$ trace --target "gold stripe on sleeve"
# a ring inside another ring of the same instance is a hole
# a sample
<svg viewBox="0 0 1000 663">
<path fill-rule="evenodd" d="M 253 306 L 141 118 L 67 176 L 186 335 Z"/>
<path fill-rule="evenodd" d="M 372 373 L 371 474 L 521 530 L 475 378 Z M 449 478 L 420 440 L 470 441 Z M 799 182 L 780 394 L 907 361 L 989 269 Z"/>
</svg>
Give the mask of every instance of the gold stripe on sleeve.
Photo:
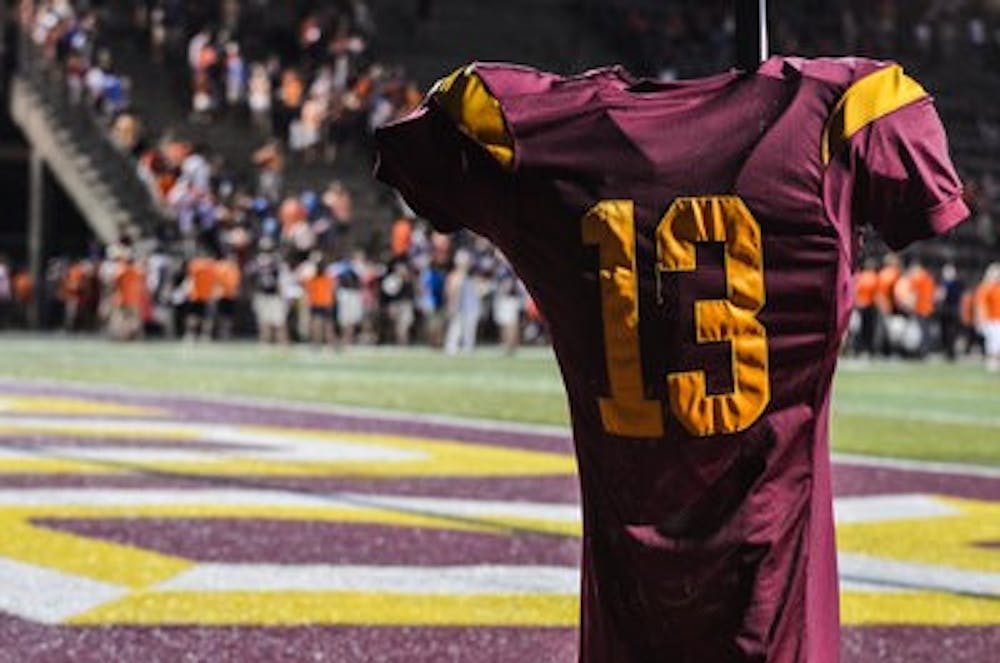
<svg viewBox="0 0 1000 663">
<path fill-rule="evenodd" d="M 871 123 L 927 95 L 923 87 L 904 73 L 900 65 L 891 65 L 868 75 L 851 85 L 839 100 L 825 127 L 822 142 L 822 156 L 824 165 L 829 163 L 833 155 L 855 134 Z"/>
<path fill-rule="evenodd" d="M 508 132 L 499 102 L 489 91 L 479 75 L 475 73 L 474 65 L 469 65 L 438 81 L 432 89 L 430 94 L 461 127 L 481 144 L 498 161 L 506 168 L 511 168 L 513 164 L 513 140 Z"/>
</svg>

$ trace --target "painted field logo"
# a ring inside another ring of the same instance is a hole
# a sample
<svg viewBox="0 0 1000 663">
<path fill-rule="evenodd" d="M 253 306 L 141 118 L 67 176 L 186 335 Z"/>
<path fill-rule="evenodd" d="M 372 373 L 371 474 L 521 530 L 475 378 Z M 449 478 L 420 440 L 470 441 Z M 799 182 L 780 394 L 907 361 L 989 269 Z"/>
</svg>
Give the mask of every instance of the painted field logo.
<svg viewBox="0 0 1000 663">
<path fill-rule="evenodd" d="M 98 399 L 6 396 L 0 399 L 0 515 L 5 535 L 0 541 L 0 612 L 46 624 L 199 624 L 232 625 L 321 624 L 464 626 L 574 626 L 577 618 L 579 513 L 574 498 L 574 463 L 566 453 L 407 436 L 195 421 L 177 412 Z M 1000 554 L 987 543 L 1000 541 L 1000 508 L 994 503 L 912 493 L 843 498 L 837 501 L 845 622 L 857 624 L 992 624 L 1000 621 Z M 923 535 L 935 531 L 935 546 L 924 545 Z"/>
</svg>

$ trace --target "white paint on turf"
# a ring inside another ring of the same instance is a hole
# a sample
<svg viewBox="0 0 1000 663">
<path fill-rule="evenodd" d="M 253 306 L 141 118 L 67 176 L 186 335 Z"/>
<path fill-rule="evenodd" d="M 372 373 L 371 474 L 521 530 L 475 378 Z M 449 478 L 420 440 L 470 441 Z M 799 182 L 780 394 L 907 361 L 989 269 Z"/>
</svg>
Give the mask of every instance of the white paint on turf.
<svg viewBox="0 0 1000 663">
<path fill-rule="evenodd" d="M 71 389 L 87 393 L 114 396 L 178 399 L 244 407 L 277 408 L 294 411 L 345 417 L 363 421 L 384 421 L 418 423 L 529 435 L 568 437 L 572 431 L 566 426 L 534 424 L 449 415 L 409 412 L 369 407 L 316 404 L 281 399 L 244 396 L 193 394 L 130 386 L 126 388 L 68 380 L 25 378 L 10 379 L 0 377 L 0 389 L 5 384 L 16 390 L 19 385 L 30 384 L 43 387 Z M 832 460 L 838 464 L 864 465 L 908 472 L 1000 478 L 1000 468 L 964 464 L 833 453 Z M 907 418 L 912 418 L 913 412 L 907 410 Z"/>
<path fill-rule="evenodd" d="M 126 436 L 132 434 L 145 440 L 168 440 L 175 444 L 190 441 L 207 442 L 230 447 L 219 451 L 189 450 L 185 452 L 192 463 L 215 462 L 245 458 L 267 462 L 302 463 L 327 463 L 370 462 L 385 463 L 418 461 L 428 458 L 424 452 L 405 450 L 376 442 L 339 440 L 334 435 L 321 431 L 297 431 L 285 436 L 279 428 L 262 431 L 255 428 L 224 424 L 190 423 L 149 419 L 122 419 L 99 417 L 58 418 L 0 415 L 0 430 L 31 433 L 93 436 L 95 442 L 87 448 L 50 445 L 39 451 L 38 455 L 46 454 L 64 459 L 126 461 L 153 463 L 159 461 L 176 462 L 180 460 L 175 451 L 155 447 L 123 449 L 119 446 L 108 445 L 105 449 L 100 449 L 101 436 L 111 433 Z"/>
<path fill-rule="evenodd" d="M 960 476 L 967 476 L 982 477 L 990 479 L 1000 479 L 1000 467 L 976 466 L 969 464 L 935 462 L 849 454 L 836 453 L 831 456 L 835 464 L 886 469 L 894 471 L 903 471 Z"/>
<path fill-rule="evenodd" d="M 187 488 L 183 490 L 118 488 L 114 489 L 32 488 L 0 490 L 0 507 L 107 507 L 111 508 L 189 506 L 238 506 L 250 508 L 278 508 L 383 509 L 454 518 L 518 519 L 559 523 L 578 523 L 580 519 L 579 507 L 575 504 L 394 495 L 377 493 L 334 492 L 324 493 L 297 492 L 279 489 L 251 489 Z M 835 513 L 839 524 L 947 517 L 958 513 L 957 509 L 931 496 L 903 494 L 836 498 Z"/>
<path fill-rule="evenodd" d="M 5 612 L 26 619 L 48 624 L 56 624 L 75 615 L 126 596 L 129 592 L 128 588 L 109 584 L 6 558 L 0 557 L 0 612 Z"/>
<path fill-rule="evenodd" d="M 571 567 L 525 565 L 487 565 L 422 567 L 416 566 L 240 564 L 199 564 L 154 587 L 151 591 L 252 592 L 274 591 L 355 592 L 396 594 L 488 595 L 511 594 L 551 594 L 574 595 L 579 591 L 579 571 Z"/>
<path fill-rule="evenodd" d="M 194 489 L 174 490 L 152 489 L 105 489 L 39 488 L 0 490 L 0 507 L 85 507 L 110 508 L 183 506 L 187 507 L 238 506 L 250 509 L 305 508 L 348 510 L 377 509 L 463 519 L 480 518 L 528 520 L 558 523 L 574 523 L 579 521 L 578 505 L 519 501 L 497 501 L 454 498 L 433 498 L 344 492 L 316 493 L 295 492 L 277 489 Z"/>
<path fill-rule="evenodd" d="M 930 496 L 918 494 L 895 494 L 891 495 L 880 495 L 836 498 L 834 502 L 835 517 L 838 524 L 868 523 L 898 520 L 925 519 L 957 515 L 961 513 L 957 508 Z"/>
<path fill-rule="evenodd" d="M 982 571 L 971 571 L 934 565 L 899 561 L 851 553 L 842 553 L 837 556 L 841 577 L 848 580 L 905 589 L 942 592 L 996 598 L 1000 598 L 1000 574 Z"/>
</svg>

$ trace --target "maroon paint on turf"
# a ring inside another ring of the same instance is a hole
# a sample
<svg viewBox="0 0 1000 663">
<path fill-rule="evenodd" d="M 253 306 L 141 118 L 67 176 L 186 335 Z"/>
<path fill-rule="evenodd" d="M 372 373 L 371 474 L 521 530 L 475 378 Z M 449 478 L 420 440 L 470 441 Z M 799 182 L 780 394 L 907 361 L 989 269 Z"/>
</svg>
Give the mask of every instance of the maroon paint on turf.
<svg viewBox="0 0 1000 663">
<path fill-rule="evenodd" d="M 575 538 L 526 533 L 494 534 L 424 528 L 320 522 L 247 519 L 123 519 L 41 519 L 33 522 L 58 530 L 151 550 L 203 562 L 308 564 L 371 564 L 427 566 L 441 565 L 506 564 L 575 566 L 579 563 L 579 541 Z"/>
<path fill-rule="evenodd" d="M 842 663 L 994 663 L 1000 650 L 1000 627 L 963 627 L 959 628 L 879 626 L 875 627 L 856 627 L 845 629 L 842 638 Z"/>
<path fill-rule="evenodd" d="M 37 474 L 30 473 L 6 474 L 0 473 L 0 489 L 19 489 L 86 488 L 103 489 L 126 488 L 161 489 L 186 489 L 220 487 L 218 479 L 202 479 L 177 476 L 167 476 L 151 474 Z"/>
<path fill-rule="evenodd" d="M 576 629 L 515 628 L 267 627 L 58 627 L 42 626 L 5 617 L 0 613 L 0 641 L 8 645 L 0 649 L 0 663 L 172 663 L 180 661 L 223 663 L 289 663 L 293 662 L 364 663 L 568 663 L 576 660 Z"/>
<path fill-rule="evenodd" d="M 309 495 L 345 492 L 490 500 L 510 500 L 573 504 L 578 503 L 578 485 L 574 476 L 545 477 L 464 477 L 457 478 L 433 477 L 363 479 L 351 477 L 330 477 L 318 478 L 237 476 L 233 477 L 181 475 L 150 471 L 134 474 L 0 474 L 0 489 L 33 488 L 73 488 L 216 489 L 281 490 Z"/>
<path fill-rule="evenodd" d="M 215 663 L 278 663 L 308 661 L 348 663 L 573 663 L 576 659 L 577 637 L 575 629 L 512 628 L 274 627 L 54 627 L 31 623 L 0 615 L 0 663 L 163 663 L 179 661 L 211 661 Z M 992 663 L 994 653 L 1000 649 L 1000 628 L 859 627 L 845 629 L 842 647 L 842 663 Z"/>
<path fill-rule="evenodd" d="M 0 446 L 21 449 L 36 449 L 43 454 L 46 449 L 54 447 L 73 448 L 88 448 L 161 449 L 191 451 L 225 452 L 239 450 L 256 450 L 261 447 L 242 444 L 226 444 L 214 442 L 161 439 L 153 437 L 147 439 L 94 436 L 79 437 L 73 436 L 57 436 L 45 434 L 31 433 L 27 436 L 14 437 L 10 434 L 0 435 Z"/>
<path fill-rule="evenodd" d="M 316 405 L 316 410 L 287 408 L 276 405 L 251 406 L 211 400 L 169 396 L 159 397 L 138 394 L 118 393 L 111 389 L 103 390 L 99 387 L 82 389 L 71 386 L 25 385 L 0 380 L 0 392 L 7 394 L 42 395 L 54 395 L 165 409 L 186 422 L 237 423 L 247 425 L 264 425 L 350 432 L 391 434 L 432 438 L 569 454 L 573 452 L 568 434 L 502 431 L 503 424 L 498 424 L 500 430 L 484 429 L 456 424 L 430 423 L 419 419 L 407 420 L 405 411 L 398 413 L 399 419 L 383 419 L 363 414 L 357 415 L 323 412 L 321 403 Z"/>
<path fill-rule="evenodd" d="M 858 465 L 838 464 L 834 466 L 833 481 L 835 494 L 839 496 L 856 496 L 895 493 L 923 493 L 947 495 L 971 499 L 1000 501 L 1000 479 L 954 474 L 944 474 L 886 468 L 867 467 Z"/>
<path fill-rule="evenodd" d="M 568 663 L 575 661 L 577 636 L 574 629 L 511 628 L 437 628 L 301 627 L 297 628 L 121 627 L 69 627 L 40 625 L 0 615 L 0 663 L 103 663 L 107 661 L 153 663 L 181 660 L 231 662 L 336 661 L 433 662 Z M 417 478 L 413 479 L 209 477 L 183 477 L 152 474 L 130 475 L 13 475 L 0 475 L 0 488 L 88 487 L 99 488 L 278 488 L 311 492 L 351 491 L 481 498 L 573 502 L 578 498 L 575 477 L 511 478 Z M 90 390 L 26 387 L 0 381 L 3 392 L 65 395 L 146 405 L 167 405 L 186 420 L 350 429 L 427 435 L 446 433 L 448 438 L 566 452 L 569 448 L 565 436 L 464 430 L 459 427 L 431 425 L 407 426 L 406 422 L 372 422 L 363 418 L 230 406 L 178 398 L 165 399 L 97 393 Z M 960 628 L 866 627 L 844 629 L 843 663 L 990 663 L 1000 647 L 1000 627 Z M 839 495 L 860 495 L 899 492 L 928 492 L 986 499 L 1000 499 L 1000 480 L 856 466 L 840 466 L 834 471 Z M 209 541 L 241 552 L 238 540 L 219 542 L 209 536 Z M 264 552 L 250 540 L 242 549 L 247 554 Z M 569 539 L 553 537 L 565 544 Z"/>
</svg>

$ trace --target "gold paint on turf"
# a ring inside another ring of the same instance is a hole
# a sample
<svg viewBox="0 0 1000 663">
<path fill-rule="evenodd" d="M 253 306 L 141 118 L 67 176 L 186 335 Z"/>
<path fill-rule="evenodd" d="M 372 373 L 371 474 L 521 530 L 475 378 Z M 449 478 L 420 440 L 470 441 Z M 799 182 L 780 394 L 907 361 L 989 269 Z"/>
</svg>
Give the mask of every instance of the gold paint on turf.
<svg viewBox="0 0 1000 663">
<path fill-rule="evenodd" d="M 346 443 L 364 446 L 374 446 L 420 454 L 420 458 L 389 462 L 375 460 L 338 462 L 283 462 L 269 458 L 247 458 L 253 453 L 235 445 L 232 450 L 220 449 L 215 452 L 222 460 L 182 462 L 143 461 L 134 457 L 138 450 L 133 448 L 128 462 L 118 466 L 105 465 L 116 473 L 126 467 L 138 470 L 150 469 L 162 473 L 204 476 L 349 476 L 377 478 L 390 478 L 420 476 L 537 476 L 570 475 L 576 471 L 575 459 L 570 453 L 554 453 L 456 441 L 444 441 L 405 436 L 265 427 L 237 427 L 238 431 L 257 436 L 267 435 L 320 445 L 328 443 Z M 85 425 L 53 421 L 51 425 L 0 421 L 0 435 L 37 434 L 55 437 L 92 438 L 98 441 L 103 438 L 150 438 L 150 432 L 140 427 L 132 428 L 101 429 Z M 153 437 L 158 441 L 182 443 L 199 441 L 200 437 L 189 430 L 164 428 L 156 431 Z M 46 471 L 46 466 L 33 459 L 5 459 L 0 462 L 0 471 L 23 472 L 20 465 L 31 465 L 34 471 Z M 73 466 L 54 465 L 50 471 L 63 474 Z M 97 462 L 81 463 L 82 471 L 92 471 Z M 68 459 L 59 459 L 59 463 L 73 463 Z"/>
<path fill-rule="evenodd" d="M 127 473 L 129 469 L 117 467 L 110 467 L 106 464 L 95 461 L 78 461 L 40 456 L 36 458 L 29 457 L 21 458 L 0 458 L 0 474 L 58 474 L 62 475 L 87 474 L 118 474 Z"/>
<path fill-rule="evenodd" d="M 984 542 L 1000 542 L 1000 504 L 993 502 L 934 497 L 960 510 L 958 515 L 932 518 L 931 520 L 911 519 L 869 523 L 859 523 L 838 526 L 837 539 L 838 549 L 843 552 L 861 553 L 895 560 L 944 566 L 975 571 L 1000 572 L 1000 551 L 975 545 Z M 925 522 L 930 526 L 920 526 Z"/>
<path fill-rule="evenodd" d="M 931 592 L 868 593 L 860 592 L 844 592 L 841 597 L 842 622 L 846 625 L 983 626 L 1000 624 L 1000 600 Z"/>
<path fill-rule="evenodd" d="M 60 519 L 129 519 L 144 518 L 223 519 L 280 520 L 380 524 L 386 525 L 494 533 L 509 533 L 517 520 L 491 516 L 463 519 L 374 507 L 354 508 L 216 505 L 201 505 L 113 506 L 3 507 L 0 511 L 0 522 L 13 522 L 47 518 Z M 550 524 L 542 524 L 536 530 L 542 532 L 555 528 Z M 524 521 L 523 529 L 534 529 L 528 521 Z M 4 548 L 0 545 L 0 555 Z"/>
<path fill-rule="evenodd" d="M 131 588 L 135 593 L 73 618 L 72 624 L 326 624 L 574 626 L 577 622 L 577 597 L 558 595 L 470 596 L 448 595 L 407 595 L 328 592 L 157 592 L 148 589 L 193 566 L 194 561 L 33 525 L 31 518 L 234 518 L 348 522 L 475 531 L 505 536 L 515 529 L 579 537 L 578 523 L 484 516 L 465 520 L 360 505 L 356 508 L 200 505 L 121 506 L 3 507 L 0 511 L 0 555 L 68 573 Z M 399 462 L 281 463 L 237 457 L 243 450 L 232 450 L 233 459 L 203 463 L 129 463 L 130 468 L 198 475 L 360 476 L 371 477 L 430 476 L 535 476 L 572 474 L 575 470 L 572 456 L 486 445 L 396 436 L 263 427 L 239 427 L 243 431 L 322 443 L 343 442 L 383 446 L 423 454 L 423 459 Z M 939 498 L 961 510 L 956 516 L 844 525 L 838 529 L 839 549 L 895 560 L 994 572 L 1000 571 L 1000 555 L 994 550 L 974 546 L 975 542 L 1000 541 L 1000 505 L 989 502 Z M 981 625 L 1000 624 L 1000 601 L 935 592 L 850 592 L 842 594 L 842 611 L 844 624 Z M 164 411 L 82 399 L 0 398 L 0 411 L 30 414 L 152 416 Z M 89 438 L 149 438 L 150 432 L 141 428 L 102 430 L 53 418 L 51 426 L 0 422 L 0 435 L 34 434 Z M 119 473 L 124 469 L 96 462 L 46 458 L 40 453 L 38 458 L 0 460 L 0 472 L 76 473 Z M 195 433 L 167 428 L 154 437 L 179 444 L 200 439 Z"/>
<path fill-rule="evenodd" d="M 53 530 L 36 526 L 22 520 L 5 516 L 0 518 L 0 527 L 5 535 L 0 540 L 0 556 L 100 581 L 138 589 L 156 584 L 192 567 L 195 563 L 186 559 L 101 540 Z"/>
<path fill-rule="evenodd" d="M 578 600 L 576 596 L 543 594 L 477 595 L 423 595 L 338 592 L 140 592 L 74 617 L 68 623 L 79 625 L 102 624 L 290 625 L 331 624 L 434 626 L 573 626 L 577 624 Z"/>
<path fill-rule="evenodd" d="M 952 498 L 934 497 L 960 510 L 956 515 L 929 519 L 915 518 L 881 522 L 838 525 L 837 536 L 838 550 L 902 562 L 926 564 L 982 572 L 1000 572 L 1000 555 L 997 551 L 975 545 L 986 541 L 1000 541 L 1000 503 Z M 850 591 L 842 594 L 842 619 L 845 624 L 860 625 L 919 625 L 964 626 L 1000 624 L 1000 599 L 983 598 L 935 592 L 885 592 L 871 593 Z"/>
</svg>

